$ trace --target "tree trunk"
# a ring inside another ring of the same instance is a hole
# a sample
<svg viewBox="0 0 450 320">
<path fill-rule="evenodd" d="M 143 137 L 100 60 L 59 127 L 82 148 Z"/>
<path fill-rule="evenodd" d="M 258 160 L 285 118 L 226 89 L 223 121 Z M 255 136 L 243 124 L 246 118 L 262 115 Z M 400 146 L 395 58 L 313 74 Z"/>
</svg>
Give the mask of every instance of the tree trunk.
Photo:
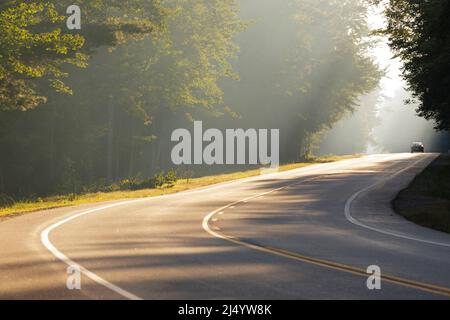
<svg viewBox="0 0 450 320">
<path fill-rule="evenodd" d="M 113 181 L 113 154 L 114 132 L 114 111 L 115 105 L 113 102 L 113 98 L 112 95 L 109 99 L 108 112 L 108 126 L 107 149 L 107 161 L 106 166 L 107 170 L 106 174 L 107 178 L 107 182 L 110 183 Z"/>
<path fill-rule="evenodd" d="M 55 181 L 55 138 L 54 140 L 55 132 L 55 128 L 56 110 L 56 106 L 53 106 L 52 111 L 52 115 L 50 119 L 50 148 L 50 165 L 49 172 L 51 184 L 53 185 Z"/>
</svg>

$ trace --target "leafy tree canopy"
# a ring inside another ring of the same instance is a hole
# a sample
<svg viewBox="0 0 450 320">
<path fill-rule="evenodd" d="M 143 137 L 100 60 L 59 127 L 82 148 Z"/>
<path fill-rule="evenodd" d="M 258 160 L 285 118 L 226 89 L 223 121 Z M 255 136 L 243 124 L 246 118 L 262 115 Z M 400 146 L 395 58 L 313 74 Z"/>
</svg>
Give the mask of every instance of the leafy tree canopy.
<svg viewBox="0 0 450 320">
<path fill-rule="evenodd" d="M 68 75 L 64 65 L 73 65 L 79 67 L 85 67 L 87 62 L 87 52 L 102 45 L 114 45 L 126 41 L 127 37 L 136 37 L 159 31 L 165 12 L 157 0 L 153 1 L 136 0 L 130 1 L 98 0 L 76 1 L 83 9 L 83 29 L 79 32 L 71 32 L 65 26 L 67 8 L 73 1 L 23 1 L 11 0 L 0 4 L 0 110 L 26 110 L 31 109 L 46 101 L 47 97 L 37 84 L 39 79 L 45 79 L 57 92 L 72 93 L 70 88 L 63 81 Z"/>
<path fill-rule="evenodd" d="M 419 115 L 436 122 L 436 128 L 440 130 L 450 130 L 450 96 L 447 91 L 450 86 L 450 2 L 439 0 L 390 0 L 385 11 L 388 23 L 386 28 L 380 32 L 388 36 L 390 46 L 394 51 L 404 62 L 403 74 L 415 99 L 407 102 L 416 102 L 420 104 L 417 111 Z M 378 4 L 382 1 L 374 1 Z"/>
</svg>

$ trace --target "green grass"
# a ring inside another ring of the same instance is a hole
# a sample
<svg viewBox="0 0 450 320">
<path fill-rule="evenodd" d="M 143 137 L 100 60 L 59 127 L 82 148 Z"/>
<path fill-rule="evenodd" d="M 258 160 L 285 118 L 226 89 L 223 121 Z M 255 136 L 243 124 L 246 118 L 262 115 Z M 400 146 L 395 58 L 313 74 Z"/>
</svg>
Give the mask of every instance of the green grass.
<svg viewBox="0 0 450 320">
<path fill-rule="evenodd" d="M 450 155 L 443 154 L 427 167 L 421 174 L 417 176 L 409 186 L 399 194 L 393 202 L 393 206 L 395 211 L 409 220 L 423 226 L 450 233 Z"/>
<path fill-rule="evenodd" d="M 79 195 L 65 195 L 53 196 L 36 200 L 24 201 L 17 202 L 10 206 L 0 208 L 0 217 L 15 215 L 43 210 L 55 208 L 110 201 L 138 198 L 152 197 L 180 192 L 191 189 L 213 185 L 218 183 L 241 179 L 261 175 L 261 170 L 252 170 L 208 176 L 186 180 L 187 179 L 178 180 L 173 187 L 165 187 L 154 189 L 145 189 L 133 191 L 98 192 Z M 331 162 L 359 157 L 361 155 L 349 155 L 347 156 L 330 156 L 313 158 L 310 162 L 286 164 L 279 167 L 279 171 L 286 171 L 304 167 L 314 164 Z"/>
</svg>

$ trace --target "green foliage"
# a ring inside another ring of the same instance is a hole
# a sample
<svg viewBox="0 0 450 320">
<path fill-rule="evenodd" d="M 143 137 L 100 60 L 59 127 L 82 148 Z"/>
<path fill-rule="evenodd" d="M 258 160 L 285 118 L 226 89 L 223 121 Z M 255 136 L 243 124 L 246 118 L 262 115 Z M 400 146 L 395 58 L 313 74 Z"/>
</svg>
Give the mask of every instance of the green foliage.
<svg viewBox="0 0 450 320">
<path fill-rule="evenodd" d="M 390 0 L 387 6 L 386 15 L 388 22 L 386 29 L 380 32 L 389 37 L 389 44 L 396 54 L 404 63 L 404 70 L 403 74 L 415 99 L 420 105 L 417 110 L 419 115 L 436 122 L 436 128 L 440 130 L 450 130 L 450 110 L 448 90 L 450 83 L 450 5 L 449 1 L 433 0 L 429 1 L 413 0 Z M 411 104 L 416 101 L 406 101 Z"/>
<path fill-rule="evenodd" d="M 28 110 L 46 101 L 47 97 L 37 92 L 35 80 L 41 78 L 47 79 L 52 87 L 61 92 L 71 93 L 69 89 L 62 80 L 68 75 L 60 68 L 64 64 L 70 64 L 82 67 L 85 66 L 86 57 L 77 51 L 84 45 L 84 40 L 80 35 L 64 33 L 59 25 L 65 17 L 57 12 L 54 5 L 49 2 L 43 1 L 35 2 L 9 1 L 1 6 L 0 15 L 0 111 L 9 110 Z"/>
<path fill-rule="evenodd" d="M 328 0 L 291 0 L 287 1 L 253 0 L 247 2 L 247 15 L 256 21 L 239 39 L 241 46 L 241 55 L 236 68 L 240 75 L 241 82 L 228 84 L 230 94 L 227 101 L 241 117 L 240 126 L 247 127 L 282 128 L 280 145 L 282 161 L 293 161 L 311 156 L 312 149 L 318 140 L 318 134 L 331 127 L 344 116 L 358 108 L 359 98 L 375 89 L 378 84 L 382 74 L 368 53 L 372 42 L 367 22 L 368 1 L 358 0 L 332 1 Z"/>
<path fill-rule="evenodd" d="M 171 187 L 175 185 L 179 178 L 177 172 L 173 169 L 172 169 L 168 171 L 164 178 L 165 184 L 166 184 Z"/>
<path fill-rule="evenodd" d="M 62 80 L 69 75 L 65 70 L 68 65 L 85 68 L 88 61 L 87 53 L 102 45 L 114 46 L 125 42 L 130 39 L 136 39 L 152 32 L 158 32 L 162 25 L 163 13 L 158 0 L 150 1 L 139 0 L 129 1 L 99 0 L 76 1 L 83 9 L 83 30 L 77 33 L 71 32 L 65 27 L 65 10 L 73 2 L 68 0 L 58 1 L 24 1 L 10 0 L 0 5 L 0 111 L 11 110 L 19 110 L 23 111 L 34 108 L 48 100 L 48 90 L 37 80 L 46 80 L 55 91 L 60 93 L 73 94 L 72 90 Z"/>
<path fill-rule="evenodd" d="M 85 192 L 131 190 L 173 185 L 179 177 L 170 170 L 170 136 L 173 129 L 190 126 L 193 120 L 203 120 L 206 127 L 232 127 L 281 128 L 281 161 L 286 162 L 309 156 L 321 132 L 358 107 L 359 97 L 376 87 L 380 73 L 367 52 L 369 44 L 365 17 L 367 6 L 363 0 L 294 0 L 284 1 L 262 0 L 82 0 L 75 2 L 82 7 L 82 31 L 66 33 L 60 17 L 72 0 L 58 1 L 27 1 L 26 6 L 38 3 L 44 6 L 43 12 L 27 13 L 27 24 L 22 27 L 32 36 L 47 33 L 50 37 L 39 52 L 35 46 L 28 47 L 20 41 L 0 42 L 0 55 L 15 56 L 25 67 L 12 68 L 15 64 L 0 59 L 0 107 L 9 112 L 0 112 L 0 192 L 22 196 L 33 195 L 42 196 L 64 192 L 77 194 Z M 0 5 L 0 14 L 11 11 L 17 14 L 21 11 L 18 0 Z M 23 74 L 30 65 L 33 69 L 33 76 Z M 207 173 L 208 168 L 195 168 L 198 174 Z M 122 180 L 126 177 L 151 177 L 147 179 L 138 178 Z M 184 176 L 189 181 L 193 174 Z"/>
<path fill-rule="evenodd" d="M 161 171 L 155 174 L 151 177 L 146 179 L 142 179 L 134 178 L 121 180 L 119 183 L 110 185 L 111 186 L 100 188 L 99 191 L 109 192 L 131 190 L 154 189 L 164 187 L 170 188 L 175 185 L 179 178 L 175 170 L 172 169 L 165 173 Z"/>
</svg>

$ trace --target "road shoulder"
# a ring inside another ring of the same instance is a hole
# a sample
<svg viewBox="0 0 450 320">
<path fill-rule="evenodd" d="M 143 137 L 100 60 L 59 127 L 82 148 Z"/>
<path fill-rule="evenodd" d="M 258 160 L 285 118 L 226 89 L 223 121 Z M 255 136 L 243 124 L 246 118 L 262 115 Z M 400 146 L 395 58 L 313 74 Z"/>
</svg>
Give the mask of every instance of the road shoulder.
<svg viewBox="0 0 450 320">
<path fill-rule="evenodd" d="M 391 173 L 387 172 L 386 177 L 374 184 L 373 186 L 361 191 L 353 200 L 349 209 L 351 216 L 360 226 L 373 231 L 390 235 L 394 237 L 441 246 L 450 247 L 450 237 L 448 234 L 418 225 L 406 219 L 395 212 L 392 206 L 392 202 L 397 196 L 400 190 L 404 189 L 437 158 L 437 154 L 429 154 L 423 160 L 416 163 L 400 174 Z"/>
<path fill-rule="evenodd" d="M 450 233 L 450 154 L 442 154 L 435 160 L 404 189 L 399 193 L 392 203 L 395 212 L 407 219 L 417 224 L 443 232 Z"/>
</svg>

